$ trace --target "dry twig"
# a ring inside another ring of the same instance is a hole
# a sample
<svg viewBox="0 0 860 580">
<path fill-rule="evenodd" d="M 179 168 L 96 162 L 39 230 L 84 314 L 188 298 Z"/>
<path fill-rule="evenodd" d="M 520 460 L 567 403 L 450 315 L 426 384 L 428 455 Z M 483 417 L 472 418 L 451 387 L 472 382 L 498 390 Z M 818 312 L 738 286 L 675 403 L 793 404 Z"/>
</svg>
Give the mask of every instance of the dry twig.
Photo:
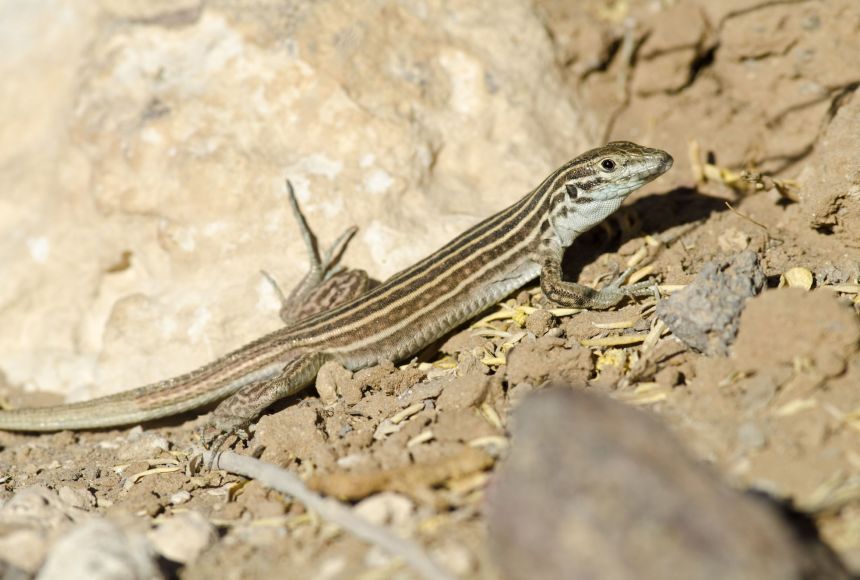
<svg viewBox="0 0 860 580">
<path fill-rule="evenodd" d="M 382 527 L 374 524 L 356 515 L 344 505 L 331 498 L 326 498 L 309 490 L 297 476 L 287 470 L 251 457 L 227 451 L 218 454 L 214 459 L 214 467 L 257 480 L 266 485 L 282 493 L 290 495 L 326 520 L 337 525 L 352 534 L 372 544 L 401 559 L 417 573 L 424 578 L 436 580 L 445 579 L 453 579 L 451 575 L 440 567 L 416 544 L 408 540 L 398 537 Z M 203 460 L 205 464 L 212 462 L 213 454 L 210 450 L 203 453 Z"/>
</svg>

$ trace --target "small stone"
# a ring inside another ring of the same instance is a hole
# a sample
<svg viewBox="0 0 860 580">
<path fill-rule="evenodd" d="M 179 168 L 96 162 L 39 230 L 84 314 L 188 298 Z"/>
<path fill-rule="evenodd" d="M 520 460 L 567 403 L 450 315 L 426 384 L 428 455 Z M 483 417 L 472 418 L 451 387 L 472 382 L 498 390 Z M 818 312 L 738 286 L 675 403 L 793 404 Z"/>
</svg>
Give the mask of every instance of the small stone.
<svg viewBox="0 0 860 580">
<path fill-rule="evenodd" d="M 443 563 L 446 569 L 458 577 L 465 577 L 472 574 L 476 568 L 476 561 L 474 556 L 467 547 L 459 543 L 449 541 L 437 549 L 433 550 L 433 555 L 436 561 Z"/>
<path fill-rule="evenodd" d="M 435 399 L 441 394 L 444 385 L 446 381 L 438 379 L 434 379 L 414 385 L 398 395 L 398 402 L 401 407 L 405 408 L 419 401 L 424 401 L 428 399 Z"/>
<path fill-rule="evenodd" d="M 457 375 L 462 376 L 481 374 L 489 374 L 489 367 L 481 361 L 485 353 L 483 348 L 477 348 L 470 351 L 465 351 L 458 354 L 457 361 Z"/>
<path fill-rule="evenodd" d="M 144 461 L 158 456 L 162 452 L 170 451 L 170 443 L 165 437 L 152 432 L 145 432 L 136 436 L 129 436 L 126 443 L 119 446 L 117 453 L 117 458 L 125 462 L 132 461 Z"/>
<path fill-rule="evenodd" d="M 681 371 L 676 367 L 666 367 L 658 371 L 654 376 L 654 381 L 662 386 L 669 387 L 674 387 L 678 385 L 681 379 Z"/>
<path fill-rule="evenodd" d="M 199 512 L 189 511 L 165 520 L 153 531 L 149 534 L 149 538 L 156 551 L 167 559 L 187 565 L 194 562 L 197 558 L 216 538 L 214 526 L 203 516 Z"/>
<path fill-rule="evenodd" d="M 60 500 L 57 494 L 43 486 L 33 486 L 17 490 L 13 497 L 0 507 L 0 518 L 6 525 L 13 524 L 24 526 L 34 526 L 50 531 L 54 531 L 65 526 L 70 522 L 80 521 L 88 517 L 86 513 Z"/>
<path fill-rule="evenodd" d="M 767 439 L 763 430 L 757 423 L 747 422 L 739 426 L 737 435 L 739 445 L 747 451 L 752 451 L 761 449 L 766 445 Z"/>
<path fill-rule="evenodd" d="M 490 380 L 487 376 L 480 374 L 471 374 L 462 376 L 456 378 L 446 385 L 438 399 L 438 407 L 440 411 L 451 410 L 459 410 L 477 406 L 485 399 L 489 388 Z"/>
<path fill-rule="evenodd" d="M 323 404 L 327 406 L 336 403 L 338 398 L 338 394 L 347 393 L 348 401 L 353 403 L 360 399 L 361 395 L 360 389 L 357 394 L 350 382 L 352 379 L 352 373 L 341 365 L 334 361 L 328 361 L 323 364 L 318 373 L 316 379 L 316 389 Z"/>
<path fill-rule="evenodd" d="M 528 331 L 532 333 L 537 337 L 543 336 L 545 334 L 555 325 L 556 319 L 548 310 L 541 309 L 537 309 L 528 316 L 525 327 Z"/>
<path fill-rule="evenodd" d="M 191 493 L 185 490 L 181 490 L 171 495 L 169 500 L 171 505 L 180 505 L 190 501 L 191 497 Z"/>
<path fill-rule="evenodd" d="M 374 524 L 389 526 L 396 528 L 403 528 L 413 523 L 412 518 L 415 508 L 414 502 L 400 494 L 392 492 L 382 492 L 361 501 L 354 509 L 355 514 Z"/>
<path fill-rule="evenodd" d="M 799 288 L 805 290 L 809 290 L 812 288 L 814 281 L 813 273 L 808 269 L 801 267 L 793 267 L 786 271 L 780 278 L 779 287 L 787 286 L 793 288 Z"/>
<path fill-rule="evenodd" d="M 95 499 L 93 495 L 89 490 L 77 489 L 67 486 L 62 486 L 58 491 L 59 498 L 68 505 L 77 508 L 84 509 L 95 506 Z"/>
<path fill-rule="evenodd" d="M 559 338 L 563 336 L 563 330 L 559 327 L 552 327 L 554 328 L 551 328 L 546 332 L 546 336 L 553 338 Z"/>
</svg>

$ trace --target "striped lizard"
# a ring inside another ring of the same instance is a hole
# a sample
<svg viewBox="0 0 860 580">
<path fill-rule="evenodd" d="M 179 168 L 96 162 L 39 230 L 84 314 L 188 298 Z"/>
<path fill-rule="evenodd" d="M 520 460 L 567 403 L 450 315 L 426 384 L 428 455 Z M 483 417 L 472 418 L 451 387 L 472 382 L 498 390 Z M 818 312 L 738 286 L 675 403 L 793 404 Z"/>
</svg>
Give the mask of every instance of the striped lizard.
<svg viewBox="0 0 860 580">
<path fill-rule="evenodd" d="M 205 443 L 219 447 L 230 434 L 241 433 L 270 405 L 311 385 L 324 362 L 335 361 L 353 371 L 382 362 L 405 359 L 540 275 L 541 290 L 549 300 L 564 306 L 598 309 L 610 308 L 626 298 L 650 295 L 655 286 L 649 281 L 623 286 L 628 271 L 600 291 L 561 279 L 561 261 L 565 249 L 581 234 L 610 216 L 631 192 L 669 170 L 674 159 L 663 151 L 625 142 L 612 142 L 578 156 L 550 174 L 537 187 L 514 204 L 475 225 L 432 254 L 368 291 L 363 271 L 343 269 L 335 264 L 353 229 L 346 232 L 323 257 L 319 255 L 290 188 L 290 198 L 311 256 L 311 270 L 289 298 L 282 295 L 281 317 L 289 324 L 187 374 L 124 392 L 74 404 L 0 411 L 0 430 L 45 431 L 92 429 L 132 424 L 183 413 L 220 400 L 203 431 Z M 287 306 L 297 301 L 317 305 L 303 312 L 294 312 Z"/>
</svg>

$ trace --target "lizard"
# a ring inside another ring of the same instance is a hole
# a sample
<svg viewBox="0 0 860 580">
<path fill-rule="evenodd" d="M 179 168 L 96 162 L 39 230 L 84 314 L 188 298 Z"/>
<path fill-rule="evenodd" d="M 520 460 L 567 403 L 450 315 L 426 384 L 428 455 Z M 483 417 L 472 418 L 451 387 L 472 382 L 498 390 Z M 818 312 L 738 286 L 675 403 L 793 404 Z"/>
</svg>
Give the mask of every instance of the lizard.
<svg viewBox="0 0 860 580">
<path fill-rule="evenodd" d="M 332 360 L 353 371 L 385 361 L 402 361 L 539 276 L 541 290 L 548 300 L 563 306 L 591 309 L 609 309 L 625 299 L 649 295 L 656 290 L 653 280 L 623 285 L 630 272 L 626 271 L 600 290 L 562 279 L 561 260 L 566 249 L 583 233 L 613 214 L 631 193 L 670 169 L 674 161 L 668 152 L 620 140 L 584 152 L 548 175 L 537 187 L 513 204 L 468 229 L 435 252 L 373 288 L 368 288 L 366 273 L 337 266 L 339 256 L 355 229 L 347 230 L 321 258 L 288 181 L 289 198 L 310 255 L 311 269 L 289 297 L 278 290 L 282 303 L 281 316 L 287 325 L 190 372 L 159 382 L 91 400 L 62 405 L 0 411 L 0 430 L 36 432 L 106 428 L 145 422 L 190 411 L 220 401 L 202 430 L 204 445 L 217 448 L 232 434 L 242 434 L 268 406 L 311 385 L 323 364 Z M 313 305 L 304 311 L 288 308 L 295 301 Z"/>
</svg>

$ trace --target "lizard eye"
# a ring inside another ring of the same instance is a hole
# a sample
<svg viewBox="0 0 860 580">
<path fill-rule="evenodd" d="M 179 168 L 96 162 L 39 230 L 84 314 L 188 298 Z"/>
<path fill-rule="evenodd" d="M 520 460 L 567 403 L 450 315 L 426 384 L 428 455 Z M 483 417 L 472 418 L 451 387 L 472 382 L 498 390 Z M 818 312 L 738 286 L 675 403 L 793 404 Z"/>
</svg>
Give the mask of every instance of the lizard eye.
<svg viewBox="0 0 860 580">
<path fill-rule="evenodd" d="M 605 158 L 600 163 L 600 168 L 606 172 L 612 172 L 616 168 L 616 164 L 611 158 Z"/>
<path fill-rule="evenodd" d="M 566 184 L 565 187 L 567 195 L 572 199 L 576 199 L 578 192 L 577 193 L 577 188 L 572 184 Z"/>
</svg>

